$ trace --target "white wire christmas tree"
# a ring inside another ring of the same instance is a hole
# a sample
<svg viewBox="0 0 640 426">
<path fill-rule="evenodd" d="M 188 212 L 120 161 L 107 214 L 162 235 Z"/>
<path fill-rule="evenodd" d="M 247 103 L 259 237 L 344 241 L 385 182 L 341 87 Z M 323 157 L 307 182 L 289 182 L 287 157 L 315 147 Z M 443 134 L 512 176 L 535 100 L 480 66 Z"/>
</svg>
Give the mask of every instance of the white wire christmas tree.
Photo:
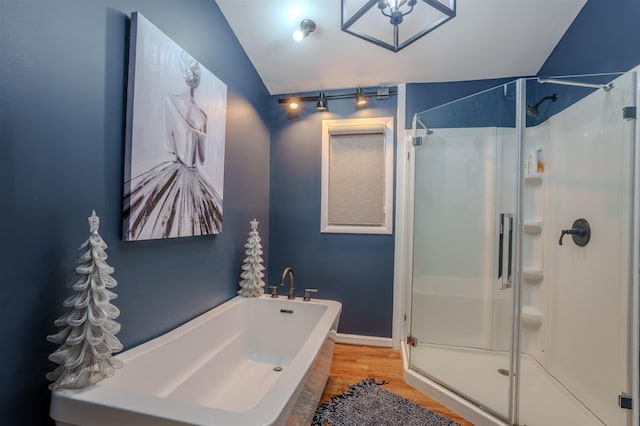
<svg viewBox="0 0 640 426">
<path fill-rule="evenodd" d="M 263 294 L 265 282 L 263 280 L 264 274 L 262 271 L 266 268 L 262 265 L 263 259 L 261 256 L 263 253 L 261 243 L 261 239 L 257 230 L 258 222 L 255 218 L 250 222 L 251 230 L 247 239 L 245 254 L 247 255 L 242 266 L 241 280 L 239 284 L 241 288 L 237 294 L 247 297 L 257 297 Z"/>
<path fill-rule="evenodd" d="M 89 220 L 90 236 L 80 248 L 82 254 L 76 261 L 80 264 L 74 269 L 81 277 L 71 286 L 75 293 L 63 302 L 63 306 L 71 309 L 53 323 L 63 329 L 57 333 L 46 337 L 50 341 L 61 346 L 49 356 L 49 360 L 60 365 L 55 370 L 47 374 L 47 379 L 54 382 L 48 387 L 52 389 L 76 389 L 99 381 L 114 374 L 114 369 L 122 367 L 124 363 L 112 357 L 112 353 L 122 350 L 123 346 L 115 336 L 122 326 L 114 320 L 121 312 L 109 302 L 118 296 L 109 290 L 117 285 L 116 280 L 110 276 L 115 270 L 105 262 L 107 255 L 104 250 L 107 246 L 98 233 L 99 219 L 94 210 Z"/>
</svg>

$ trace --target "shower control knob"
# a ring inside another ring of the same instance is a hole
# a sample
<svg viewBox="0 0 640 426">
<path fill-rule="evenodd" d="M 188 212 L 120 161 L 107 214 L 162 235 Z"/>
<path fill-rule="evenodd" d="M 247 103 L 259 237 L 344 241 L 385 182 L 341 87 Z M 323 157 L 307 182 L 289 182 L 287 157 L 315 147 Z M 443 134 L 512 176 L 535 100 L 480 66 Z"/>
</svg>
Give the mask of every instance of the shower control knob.
<svg viewBox="0 0 640 426">
<path fill-rule="evenodd" d="M 575 221 L 574 222 L 571 229 L 562 229 L 559 241 L 559 245 L 563 245 L 563 239 L 565 235 L 571 235 L 574 242 L 577 246 L 583 247 L 587 245 L 590 239 L 591 232 L 589 222 L 585 219 L 580 218 Z"/>
</svg>

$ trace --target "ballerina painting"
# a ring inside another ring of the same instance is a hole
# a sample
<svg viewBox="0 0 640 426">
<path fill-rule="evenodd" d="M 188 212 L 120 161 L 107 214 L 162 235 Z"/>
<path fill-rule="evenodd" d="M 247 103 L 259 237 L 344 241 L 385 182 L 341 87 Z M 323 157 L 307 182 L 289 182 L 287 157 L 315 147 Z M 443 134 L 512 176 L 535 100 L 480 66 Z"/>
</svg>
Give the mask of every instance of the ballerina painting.
<svg viewBox="0 0 640 426">
<path fill-rule="evenodd" d="M 140 240 L 216 234 L 222 231 L 222 218 L 224 162 L 224 140 L 226 105 L 226 86 L 189 54 L 138 13 L 132 15 L 130 71 L 123 213 L 124 223 L 123 236 L 125 240 Z"/>
</svg>

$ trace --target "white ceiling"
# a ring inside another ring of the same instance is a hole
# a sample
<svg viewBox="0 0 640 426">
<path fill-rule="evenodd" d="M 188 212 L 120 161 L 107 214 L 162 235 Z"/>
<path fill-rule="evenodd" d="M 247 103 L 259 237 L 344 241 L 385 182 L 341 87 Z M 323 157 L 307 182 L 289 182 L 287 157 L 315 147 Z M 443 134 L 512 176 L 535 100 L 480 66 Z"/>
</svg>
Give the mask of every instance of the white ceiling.
<svg viewBox="0 0 640 426">
<path fill-rule="evenodd" d="M 287 94 L 332 89 L 377 86 L 383 84 L 454 81 L 535 75 L 587 0 L 458 0 L 456 17 L 399 52 L 395 53 L 341 31 L 341 0 L 215 0 L 271 94 Z M 305 17 L 316 21 L 317 29 L 301 42 L 294 41 L 291 35 Z"/>
</svg>

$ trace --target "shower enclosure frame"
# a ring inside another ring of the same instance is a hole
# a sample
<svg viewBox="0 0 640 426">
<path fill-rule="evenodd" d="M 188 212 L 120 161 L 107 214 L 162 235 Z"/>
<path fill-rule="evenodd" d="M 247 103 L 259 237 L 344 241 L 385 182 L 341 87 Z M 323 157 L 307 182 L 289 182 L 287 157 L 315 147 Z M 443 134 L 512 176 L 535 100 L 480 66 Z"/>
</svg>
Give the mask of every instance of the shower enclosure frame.
<svg viewBox="0 0 640 426">
<path fill-rule="evenodd" d="M 407 341 L 411 315 L 411 287 L 413 239 L 413 182 L 414 172 L 410 159 L 413 149 L 411 141 L 415 136 L 410 129 L 403 131 L 398 128 L 396 198 L 396 251 L 394 287 L 394 297 L 403 298 L 403 303 L 394 303 L 395 318 L 394 331 L 394 343 L 401 346 L 405 370 L 404 376 L 406 382 L 434 398 L 476 424 L 483 425 L 512 425 L 519 416 L 519 396 L 518 375 L 511 377 L 510 390 L 511 401 L 509 415 L 510 423 L 505 423 L 455 392 L 425 377 L 409 367 Z M 629 425 L 640 426 L 638 405 L 639 401 L 640 319 L 640 217 L 640 150 L 637 145 L 640 132 L 640 120 L 635 119 L 631 152 L 631 202 L 630 229 L 632 237 L 630 241 L 629 278 L 629 306 L 630 312 L 628 369 L 630 373 L 631 397 L 634 402 Z M 522 168 L 518 167 L 518 186 L 516 206 L 515 260 L 515 272 L 513 314 L 514 324 L 520 324 L 521 307 L 522 235 L 522 224 L 517 221 L 522 219 L 522 197 L 524 182 Z M 519 79 L 515 81 L 517 88 L 516 113 L 517 156 L 522 164 L 525 160 L 523 148 L 526 125 L 526 83 L 527 79 Z M 519 333 L 516 327 L 512 327 L 513 336 L 511 362 L 512 371 L 519 371 L 520 348 Z M 635 105 L 640 105 L 640 83 L 637 78 L 639 67 L 631 71 L 635 90 Z M 403 122 L 405 104 L 399 102 L 399 119 Z M 404 95 L 405 85 L 400 85 L 398 95 Z"/>
</svg>

